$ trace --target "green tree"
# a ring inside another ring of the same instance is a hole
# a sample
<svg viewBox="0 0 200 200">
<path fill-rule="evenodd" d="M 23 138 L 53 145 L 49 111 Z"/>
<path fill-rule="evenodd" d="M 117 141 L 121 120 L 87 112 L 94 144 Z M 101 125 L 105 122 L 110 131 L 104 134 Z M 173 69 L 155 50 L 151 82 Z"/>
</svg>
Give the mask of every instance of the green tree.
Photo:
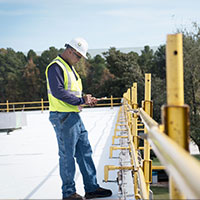
<svg viewBox="0 0 200 200">
<path fill-rule="evenodd" d="M 38 57 L 34 62 L 39 70 L 40 77 L 39 75 L 40 82 L 39 83 L 41 87 L 40 88 L 40 97 L 46 99 L 47 99 L 47 94 L 46 83 L 46 79 L 45 74 L 46 68 L 51 61 L 59 54 L 61 50 L 59 50 L 54 47 L 50 47 L 49 50 L 44 50 L 46 51 L 42 52 L 41 56 L 38 56 Z"/>
<path fill-rule="evenodd" d="M 8 99 L 10 101 L 18 101 L 23 100 L 23 96 L 22 85 L 23 84 L 21 79 L 24 69 L 24 67 L 26 63 L 26 58 L 24 54 L 20 52 L 16 53 L 13 49 L 9 48 L 7 49 L 1 50 L 0 62 L 1 74 L 1 79 L 3 89 L 0 90 L 1 92 L 1 101 L 4 101 Z"/>
<path fill-rule="evenodd" d="M 151 69 L 150 72 L 152 75 L 152 90 L 153 110 L 153 117 L 157 122 L 161 122 L 161 109 L 162 105 L 166 103 L 166 60 L 165 45 L 160 45 L 154 54 L 152 59 L 149 61 L 151 65 Z"/>
<path fill-rule="evenodd" d="M 185 29 L 181 31 L 183 34 L 183 41 L 184 63 L 184 82 L 185 90 L 184 88 L 185 94 L 185 101 L 190 107 L 190 111 L 191 131 L 191 136 L 192 140 L 196 143 L 200 151 L 200 126 L 199 122 L 200 118 L 200 78 L 199 73 L 200 75 L 200 50 L 199 52 L 200 46 L 200 27 L 195 23 L 193 23 L 193 27 L 194 31 L 190 32 Z"/>
<path fill-rule="evenodd" d="M 6 68 L 5 55 L 7 52 L 7 50 L 5 49 L 0 49 L 0 87 L 1 85 L 0 90 L 0 102 L 4 102 L 6 101 L 5 86 L 6 81 L 7 77 L 5 76 L 7 76 L 6 72 Z"/>
<path fill-rule="evenodd" d="M 152 75 L 152 79 L 151 88 L 153 104 L 153 119 L 159 123 L 161 123 L 161 108 L 166 102 L 166 80 L 155 76 L 156 75 Z"/>
<path fill-rule="evenodd" d="M 143 76 L 146 73 L 150 73 L 151 71 L 151 69 L 153 65 L 154 53 L 152 49 L 148 46 L 146 46 L 145 45 L 144 50 L 141 51 L 141 55 L 139 56 L 138 63 L 141 69 Z"/>
<path fill-rule="evenodd" d="M 86 82 L 87 88 L 87 93 L 91 93 L 96 96 L 104 95 L 104 93 L 102 87 L 104 84 L 104 83 L 108 78 L 107 76 L 110 74 L 108 70 L 106 72 L 106 66 L 105 59 L 100 56 L 101 55 L 97 55 L 93 58 L 90 58 L 88 61 L 89 65 L 88 66 L 88 73 Z"/>
<path fill-rule="evenodd" d="M 114 96 L 122 96 L 122 95 L 128 88 L 132 87 L 133 82 L 137 82 L 138 84 L 138 96 L 139 102 L 143 99 L 144 83 L 144 78 L 142 74 L 142 72 L 138 64 L 138 54 L 134 52 L 131 52 L 127 54 L 119 51 L 114 48 L 110 48 L 109 51 L 104 53 L 103 55 L 104 55 L 106 59 L 107 67 L 109 69 L 110 73 L 114 75 L 114 78 L 106 83 L 107 88 L 110 94 Z"/>
<path fill-rule="evenodd" d="M 30 57 L 24 71 L 23 75 L 23 79 L 24 87 L 23 85 L 24 99 L 26 101 L 32 101 L 37 100 L 41 98 L 39 91 L 40 91 L 40 81 L 39 77 L 40 73 L 39 70 L 34 63 L 31 57 Z"/>
<path fill-rule="evenodd" d="M 36 51 L 35 53 L 32 49 L 28 51 L 27 56 L 27 60 L 33 59 L 32 60 L 34 63 L 36 61 L 38 57 L 36 53 Z"/>
<path fill-rule="evenodd" d="M 154 55 L 153 60 L 153 61 L 151 69 L 151 73 L 154 74 L 161 79 L 166 79 L 166 45 L 162 45 L 160 46 L 159 46 Z"/>
<path fill-rule="evenodd" d="M 75 66 L 75 68 L 81 78 L 83 87 L 83 93 L 88 93 L 89 90 L 88 89 L 89 85 L 87 83 L 88 77 L 87 79 L 90 65 L 88 60 L 82 58 Z M 90 91 L 89 93 L 91 93 Z"/>
</svg>

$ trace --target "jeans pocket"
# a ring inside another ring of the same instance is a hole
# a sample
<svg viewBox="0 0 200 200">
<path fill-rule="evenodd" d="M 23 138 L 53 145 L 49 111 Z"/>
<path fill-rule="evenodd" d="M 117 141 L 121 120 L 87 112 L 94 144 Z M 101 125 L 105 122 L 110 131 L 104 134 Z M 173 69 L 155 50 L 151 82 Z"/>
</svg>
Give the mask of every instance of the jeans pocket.
<svg viewBox="0 0 200 200">
<path fill-rule="evenodd" d="M 71 113 L 65 113 L 64 117 L 63 115 L 61 119 L 60 117 L 60 123 L 62 124 L 66 122 L 69 117 L 70 117 Z"/>
<path fill-rule="evenodd" d="M 53 122 L 58 120 L 58 116 L 56 112 L 50 112 L 49 119 L 50 122 Z"/>
</svg>

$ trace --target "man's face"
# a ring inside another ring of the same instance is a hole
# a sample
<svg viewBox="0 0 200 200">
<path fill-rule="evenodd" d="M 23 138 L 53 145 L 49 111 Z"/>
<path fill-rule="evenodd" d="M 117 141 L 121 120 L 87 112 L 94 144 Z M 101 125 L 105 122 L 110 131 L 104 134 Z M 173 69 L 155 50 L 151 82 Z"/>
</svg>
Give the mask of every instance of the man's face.
<svg viewBox="0 0 200 200">
<path fill-rule="evenodd" d="M 78 61 L 79 63 L 79 61 L 82 57 L 82 55 L 74 49 L 72 48 L 70 48 L 71 53 L 72 57 L 71 55 L 71 60 L 72 64 L 76 64 Z"/>
</svg>

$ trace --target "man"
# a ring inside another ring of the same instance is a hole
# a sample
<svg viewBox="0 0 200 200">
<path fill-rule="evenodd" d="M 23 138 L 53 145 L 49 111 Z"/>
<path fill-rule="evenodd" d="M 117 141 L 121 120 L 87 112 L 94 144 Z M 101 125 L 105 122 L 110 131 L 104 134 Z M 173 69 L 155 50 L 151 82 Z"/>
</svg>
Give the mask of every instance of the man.
<svg viewBox="0 0 200 200">
<path fill-rule="evenodd" d="M 82 96 L 82 87 L 81 80 L 73 65 L 75 64 L 83 57 L 87 58 L 86 55 L 88 48 L 87 42 L 81 38 L 75 38 L 65 45 L 66 48 L 62 54 L 58 56 L 47 66 L 46 73 L 47 85 L 50 110 L 50 120 L 56 133 L 59 151 L 59 160 L 60 174 L 62 181 L 62 187 L 63 199 L 85 199 L 76 193 L 74 178 L 75 172 L 75 157 L 83 177 L 85 193 L 85 198 L 88 199 L 102 197 L 107 197 L 112 195 L 112 191 L 100 187 L 97 182 L 96 171 L 92 157 L 92 150 L 88 138 L 88 133 L 84 126 L 84 125 L 79 114 L 80 105 L 85 104 L 92 106 L 96 104 L 97 100 L 96 98 L 89 95 Z"/>
</svg>

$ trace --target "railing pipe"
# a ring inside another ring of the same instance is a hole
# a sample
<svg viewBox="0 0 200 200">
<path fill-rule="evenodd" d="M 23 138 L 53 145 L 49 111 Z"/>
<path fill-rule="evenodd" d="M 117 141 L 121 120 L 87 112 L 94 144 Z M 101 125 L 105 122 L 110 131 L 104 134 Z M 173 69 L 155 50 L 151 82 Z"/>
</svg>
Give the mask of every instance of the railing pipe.
<svg viewBox="0 0 200 200">
<path fill-rule="evenodd" d="M 168 173 L 173 176 L 174 179 L 181 190 L 187 197 L 189 199 L 200 199 L 200 192 L 199 188 L 200 182 L 200 162 L 194 158 L 185 150 L 168 136 L 160 131 L 159 127 L 157 122 L 152 119 L 143 109 L 140 109 L 140 116 L 147 129 L 149 134 L 147 136 L 148 140 L 157 156 L 163 165 L 165 166 Z"/>
<path fill-rule="evenodd" d="M 40 101 L 24 102 L 9 102 L 8 100 L 4 103 L 0 103 L 0 107 L 0 111 L 4 111 L 8 112 L 16 110 L 16 111 L 21 110 L 32 110 L 30 109 L 41 110 L 47 109 L 50 107 L 44 105 L 49 103 L 49 101 L 44 101 L 42 97 Z M 99 103 L 95 106 L 111 106 L 112 109 L 114 105 L 115 106 L 123 104 L 121 103 L 114 103 L 114 100 L 119 100 L 123 98 L 115 97 L 112 96 L 111 98 L 106 98 L 101 100 L 107 101 L 111 101 L 107 103 Z M 32 106 L 30 105 L 32 104 L 38 104 L 38 106 Z M 25 105 L 29 105 L 31 106 L 27 106 L 25 108 Z M 2 109 L 1 107 L 2 105 L 3 107 Z M 18 106 L 22 105 L 21 106 L 21 107 Z M 12 108 L 9 107 L 11 106 Z"/>
</svg>

